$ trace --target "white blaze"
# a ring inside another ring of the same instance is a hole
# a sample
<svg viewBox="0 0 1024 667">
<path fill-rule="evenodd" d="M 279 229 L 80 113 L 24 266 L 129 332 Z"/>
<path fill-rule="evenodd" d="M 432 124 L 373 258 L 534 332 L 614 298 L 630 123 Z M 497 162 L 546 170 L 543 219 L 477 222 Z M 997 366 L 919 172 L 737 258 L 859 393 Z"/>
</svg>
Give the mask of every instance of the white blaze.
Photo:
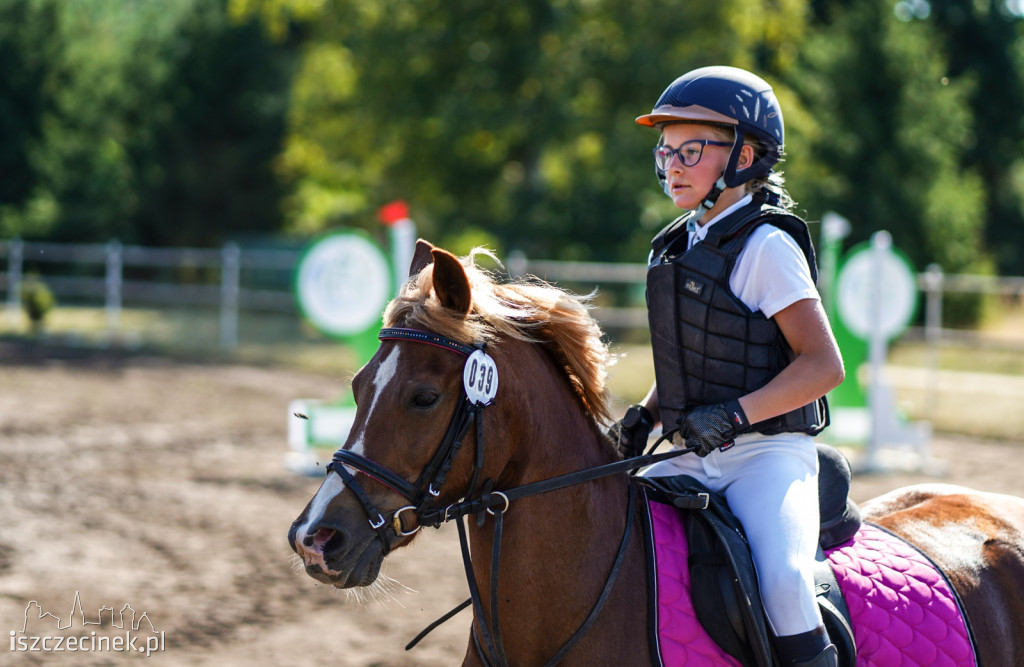
<svg viewBox="0 0 1024 667">
<path fill-rule="evenodd" d="M 297 539 L 300 543 L 307 534 L 308 528 L 321 520 L 328 505 L 333 498 L 344 490 L 345 486 L 339 475 L 335 474 L 329 474 L 319 488 L 310 504 L 310 508 L 305 525 L 301 527 Z"/>
<path fill-rule="evenodd" d="M 339 474 L 329 474 L 320 487 L 311 501 L 306 523 L 298 530 L 296 538 L 300 544 L 307 534 L 310 527 L 316 525 L 322 518 L 331 501 L 346 488 Z M 397 345 L 380 364 L 372 382 L 374 388 L 374 392 L 364 424 L 369 421 L 386 386 L 394 377 L 397 371 L 399 355 L 399 349 Z M 351 449 L 353 453 L 363 455 L 365 450 L 364 434 L 365 430 L 364 426 L 360 426 L 358 435 Z"/>
<path fill-rule="evenodd" d="M 374 387 L 374 394 L 365 420 L 359 427 L 359 433 L 351 449 L 356 454 L 364 455 L 365 447 L 364 437 L 365 431 L 365 424 L 371 420 L 374 410 L 385 388 L 394 377 L 397 371 L 400 349 L 396 345 L 385 359 L 379 365 L 372 383 Z"/>
</svg>

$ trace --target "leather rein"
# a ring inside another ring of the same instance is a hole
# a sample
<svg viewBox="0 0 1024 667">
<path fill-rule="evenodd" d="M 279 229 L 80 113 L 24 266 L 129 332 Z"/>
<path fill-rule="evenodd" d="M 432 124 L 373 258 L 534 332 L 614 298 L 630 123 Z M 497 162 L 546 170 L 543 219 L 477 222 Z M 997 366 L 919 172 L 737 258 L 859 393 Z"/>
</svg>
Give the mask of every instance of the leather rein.
<svg viewBox="0 0 1024 667">
<path fill-rule="evenodd" d="M 483 465 L 484 457 L 482 411 L 491 402 L 469 393 L 464 380 L 459 399 L 440 447 L 415 482 L 411 483 L 375 461 L 346 449 L 337 450 L 327 468 L 327 474 L 334 471 L 359 500 L 382 546 L 383 555 L 389 555 L 392 545 L 388 528 L 399 538 L 412 536 L 424 526 L 438 527 L 448 521 L 456 521 L 464 567 L 471 597 L 424 630 L 405 647 L 408 651 L 432 630 L 472 603 L 478 623 L 472 636 L 479 655 L 486 666 L 505 667 L 509 664 L 503 648 L 498 617 L 498 579 L 504 514 L 514 500 L 629 471 L 691 451 L 687 448 L 659 454 L 647 454 L 501 491 L 493 491 L 493 480 L 486 480 L 478 495 L 476 491 Z M 488 514 L 494 517 L 490 585 L 490 625 L 484 612 L 483 603 L 472 567 L 466 531 L 462 517 L 477 514 L 477 524 L 482 525 Z M 556 665 L 579 642 L 596 620 L 609 596 L 623 563 L 633 524 L 634 488 L 629 485 L 626 525 L 616 556 L 601 593 L 587 618 L 546 665 Z M 476 453 L 472 479 L 462 501 L 442 507 L 434 502 L 440 494 L 469 428 L 476 424 Z M 378 340 L 407 340 L 433 345 L 467 356 L 467 365 L 477 352 L 485 352 L 485 344 L 468 345 L 428 332 L 405 328 L 382 328 Z M 398 493 L 410 503 L 392 512 L 390 521 L 386 520 L 348 468 L 352 468 Z M 401 518 L 404 512 L 413 512 L 418 524 L 407 531 Z M 670 436 L 670 432 L 660 437 L 651 450 Z"/>
</svg>

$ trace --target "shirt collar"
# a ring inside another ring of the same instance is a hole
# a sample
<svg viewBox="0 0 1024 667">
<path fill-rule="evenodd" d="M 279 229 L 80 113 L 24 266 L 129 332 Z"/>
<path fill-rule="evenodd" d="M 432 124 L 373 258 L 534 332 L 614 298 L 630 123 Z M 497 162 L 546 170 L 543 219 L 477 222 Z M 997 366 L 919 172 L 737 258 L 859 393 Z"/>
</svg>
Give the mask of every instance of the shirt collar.
<svg viewBox="0 0 1024 667">
<path fill-rule="evenodd" d="M 690 246 L 698 242 L 703 241 L 712 225 L 721 220 L 738 209 L 751 203 L 752 201 L 752 194 L 747 194 L 741 199 L 718 214 L 708 222 L 701 226 L 697 226 L 695 230 L 690 233 Z"/>
</svg>

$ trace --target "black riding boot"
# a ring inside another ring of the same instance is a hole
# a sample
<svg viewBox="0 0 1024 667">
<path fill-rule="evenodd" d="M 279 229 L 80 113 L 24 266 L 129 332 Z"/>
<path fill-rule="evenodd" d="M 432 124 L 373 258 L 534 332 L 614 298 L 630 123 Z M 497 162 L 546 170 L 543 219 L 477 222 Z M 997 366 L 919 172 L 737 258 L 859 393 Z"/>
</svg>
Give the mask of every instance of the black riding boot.
<svg viewBox="0 0 1024 667">
<path fill-rule="evenodd" d="M 830 641 L 825 627 L 822 625 L 810 631 L 793 635 L 777 637 L 775 643 L 781 665 L 785 667 L 837 667 L 838 659 L 838 650 Z"/>
<path fill-rule="evenodd" d="M 838 653 L 837 649 L 833 644 L 829 644 L 823 651 L 809 661 L 803 662 L 793 663 L 793 667 L 838 667 Z"/>
</svg>

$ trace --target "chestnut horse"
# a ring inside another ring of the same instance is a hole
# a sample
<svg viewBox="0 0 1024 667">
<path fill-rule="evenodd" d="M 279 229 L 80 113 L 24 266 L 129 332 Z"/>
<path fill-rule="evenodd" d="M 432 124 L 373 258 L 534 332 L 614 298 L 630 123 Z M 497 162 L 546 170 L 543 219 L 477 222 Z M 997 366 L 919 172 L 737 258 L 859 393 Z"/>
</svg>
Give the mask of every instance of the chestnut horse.
<svg viewBox="0 0 1024 667">
<path fill-rule="evenodd" d="M 648 587 L 639 502 L 632 501 L 634 484 L 600 425 L 610 418 L 604 371 L 610 356 L 584 299 L 538 281 L 499 284 L 473 264 L 419 241 L 407 284 L 387 309 L 378 352 L 355 376 L 351 385 L 358 405 L 355 424 L 317 492 L 290 528 L 289 541 L 312 578 L 342 588 L 369 586 L 374 582 L 386 554 L 411 542 L 420 526 L 457 521 L 473 600 L 474 619 L 464 664 L 657 665 L 648 642 Z M 936 484 L 898 490 L 862 506 L 863 517 L 911 541 L 944 570 L 973 626 L 980 665 L 1018 665 L 1024 654 L 1024 500 Z"/>
</svg>

